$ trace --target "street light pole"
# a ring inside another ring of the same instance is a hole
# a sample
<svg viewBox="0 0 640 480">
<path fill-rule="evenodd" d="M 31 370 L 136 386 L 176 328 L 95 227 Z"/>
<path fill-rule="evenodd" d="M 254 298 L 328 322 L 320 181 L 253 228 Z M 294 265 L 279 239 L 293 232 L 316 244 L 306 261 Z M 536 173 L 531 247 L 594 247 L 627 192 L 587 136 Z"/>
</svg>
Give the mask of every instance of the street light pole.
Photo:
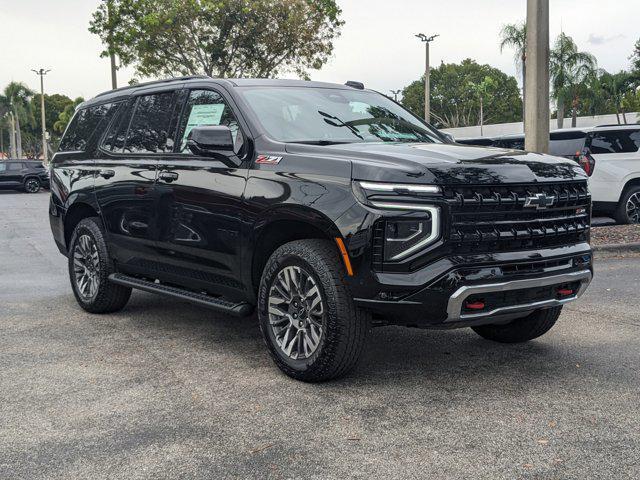
<svg viewBox="0 0 640 480">
<path fill-rule="evenodd" d="M 429 54 L 430 56 L 429 48 L 430 44 L 439 34 L 428 36 L 422 33 L 414 35 L 418 38 L 425 44 L 425 58 L 426 62 L 425 67 L 425 106 L 424 115 L 426 123 L 430 123 L 430 61 Z"/>
<path fill-rule="evenodd" d="M 44 76 L 51 70 L 47 69 L 48 70 L 41 68 L 38 70 L 33 69 L 32 71 L 37 74 L 40 78 L 41 88 L 41 114 L 42 136 L 42 149 L 43 161 L 48 164 L 48 155 L 46 133 L 45 101 L 44 98 Z"/>
<path fill-rule="evenodd" d="M 403 91 L 401 90 L 390 90 L 390 91 L 394 96 L 394 101 L 398 102 L 398 95 Z"/>
</svg>

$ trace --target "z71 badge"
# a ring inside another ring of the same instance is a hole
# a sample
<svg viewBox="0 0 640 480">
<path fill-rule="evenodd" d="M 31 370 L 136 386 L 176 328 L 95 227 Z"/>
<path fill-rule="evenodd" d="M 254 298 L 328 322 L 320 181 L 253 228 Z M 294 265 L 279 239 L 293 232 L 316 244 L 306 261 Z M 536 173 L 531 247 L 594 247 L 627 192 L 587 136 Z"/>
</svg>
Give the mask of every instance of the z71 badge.
<svg viewBox="0 0 640 480">
<path fill-rule="evenodd" d="M 256 164 L 260 164 L 275 165 L 279 164 L 282 159 L 283 158 L 279 156 L 259 155 L 258 155 L 255 162 Z"/>
</svg>

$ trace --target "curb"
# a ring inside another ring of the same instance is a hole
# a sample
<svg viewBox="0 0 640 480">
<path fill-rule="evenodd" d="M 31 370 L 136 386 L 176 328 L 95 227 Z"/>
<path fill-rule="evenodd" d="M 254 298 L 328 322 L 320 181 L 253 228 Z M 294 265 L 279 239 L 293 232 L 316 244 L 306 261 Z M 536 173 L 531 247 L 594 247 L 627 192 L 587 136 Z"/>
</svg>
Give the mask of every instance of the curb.
<svg viewBox="0 0 640 480">
<path fill-rule="evenodd" d="M 605 256 L 608 254 L 621 254 L 636 253 L 640 253 L 640 242 L 635 243 L 617 244 L 607 244 L 596 246 L 592 246 L 592 249 L 596 256 Z"/>
</svg>

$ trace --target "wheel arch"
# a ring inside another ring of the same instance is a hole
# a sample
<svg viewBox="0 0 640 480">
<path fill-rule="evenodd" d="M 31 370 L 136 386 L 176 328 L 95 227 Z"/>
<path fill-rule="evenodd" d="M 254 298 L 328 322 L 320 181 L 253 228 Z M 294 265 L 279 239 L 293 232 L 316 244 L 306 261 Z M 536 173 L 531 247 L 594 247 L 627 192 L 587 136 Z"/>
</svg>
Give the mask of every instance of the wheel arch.
<svg viewBox="0 0 640 480">
<path fill-rule="evenodd" d="M 274 209 L 262 215 L 260 219 L 253 228 L 253 233 L 248 250 L 250 261 L 248 268 L 250 275 L 251 292 L 255 294 L 259 286 L 262 271 L 268 259 L 275 250 L 286 243 L 297 240 L 317 238 L 331 240 L 342 236 L 336 224 L 323 213 L 311 208 L 303 206 L 284 206 Z M 336 245 L 336 255 L 340 254 Z"/>
<path fill-rule="evenodd" d="M 99 217 L 97 209 L 88 202 L 80 201 L 76 201 L 67 209 L 64 218 L 64 234 L 65 246 L 68 250 L 72 234 L 78 223 L 85 218 L 92 217 Z"/>
<path fill-rule="evenodd" d="M 636 187 L 640 187 L 640 173 L 638 173 L 636 177 L 630 178 L 625 179 L 625 182 L 620 194 L 619 202 L 622 201 L 623 197 L 630 188 Z"/>
</svg>

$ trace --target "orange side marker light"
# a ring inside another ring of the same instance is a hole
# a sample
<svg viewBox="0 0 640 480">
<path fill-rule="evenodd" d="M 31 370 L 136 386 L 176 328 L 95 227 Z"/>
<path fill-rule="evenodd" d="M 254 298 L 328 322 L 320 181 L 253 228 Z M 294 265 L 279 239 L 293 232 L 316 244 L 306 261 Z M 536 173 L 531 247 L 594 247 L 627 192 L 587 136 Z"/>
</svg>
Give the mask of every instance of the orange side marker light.
<svg viewBox="0 0 640 480">
<path fill-rule="evenodd" d="M 341 237 L 336 237 L 335 240 L 338 247 L 342 256 L 348 276 L 353 276 L 353 271 L 348 253 L 345 246 L 343 241 Z"/>
</svg>

